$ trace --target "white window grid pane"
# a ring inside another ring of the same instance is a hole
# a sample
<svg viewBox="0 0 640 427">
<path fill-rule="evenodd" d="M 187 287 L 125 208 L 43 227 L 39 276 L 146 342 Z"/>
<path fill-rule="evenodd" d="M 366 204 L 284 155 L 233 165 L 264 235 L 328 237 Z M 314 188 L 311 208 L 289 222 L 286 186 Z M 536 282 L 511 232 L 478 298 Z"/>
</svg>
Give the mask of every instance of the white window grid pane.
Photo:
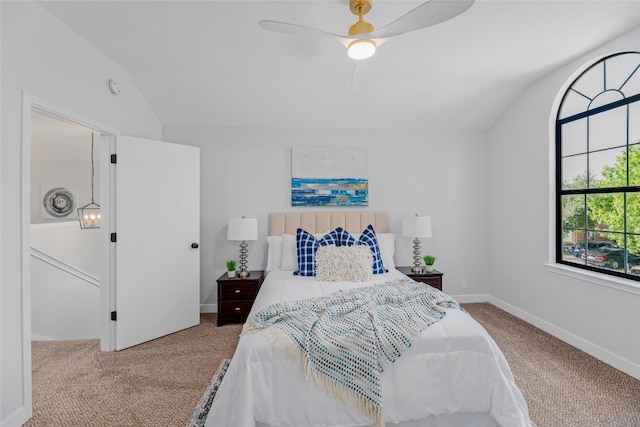
<svg viewBox="0 0 640 427">
<path fill-rule="evenodd" d="M 587 118 L 573 121 L 562 125 L 562 156 L 564 157 L 577 154 L 583 154 L 587 152 L 587 131 L 589 122 Z"/>
<path fill-rule="evenodd" d="M 622 106 L 617 108 L 599 113 L 589 117 L 588 136 L 589 134 L 589 151 L 593 151 L 616 147 L 626 146 L 627 140 L 627 106 Z"/>
</svg>

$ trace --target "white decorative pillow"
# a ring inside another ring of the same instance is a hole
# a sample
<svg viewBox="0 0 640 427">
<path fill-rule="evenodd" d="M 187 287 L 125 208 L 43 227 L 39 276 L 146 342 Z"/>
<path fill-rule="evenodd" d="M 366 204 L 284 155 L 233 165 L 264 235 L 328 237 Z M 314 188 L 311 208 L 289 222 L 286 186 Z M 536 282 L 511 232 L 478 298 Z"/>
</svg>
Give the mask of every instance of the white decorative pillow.
<svg viewBox="0 0 640 427">
<path fill-rule="evenodd" d="M 268 272 L 273 270 L 277 270 L 281 269 L 282 247 L 282 236 L 267 236 L 268 248 L 267 260 L 267 264 L 266 271 Z"/>
<path fill-rule="evenodd" d="M 381 257 L 384 267 L 390 271 L 395 269 L 394 257 L 395 247 L 395 233 L 376 233 L 377 238 L 380 251 Z"/>
<path fill-rule="evenodd" d="M 294 271 L 298 269 L 297 256 L 296 235 L 283 234 L 282 237 L 281 260 L 280 269 L 287 271 Z"/>
<path fill-rule="evenodd" d="M 339 246 L 329 245 L 318 248 L 315 255 L 316 269 L 316 278 L 321 281 L 326 281 L 335 282 L 340 281 L 365 282 L 373 280 L 372 264 L 373 260 L 372 252 L 367 245 Z"/>
</svg>

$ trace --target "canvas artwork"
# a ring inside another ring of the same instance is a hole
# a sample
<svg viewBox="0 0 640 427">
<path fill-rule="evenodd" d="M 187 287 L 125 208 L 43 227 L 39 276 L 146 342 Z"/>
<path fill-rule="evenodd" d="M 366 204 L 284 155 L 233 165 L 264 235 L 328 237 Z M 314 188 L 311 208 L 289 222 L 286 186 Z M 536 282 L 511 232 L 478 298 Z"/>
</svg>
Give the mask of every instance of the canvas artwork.
<svg viewBox="0 0 640 427">
<path fill-rule="evenodd" d="M 78 185 L 73 183 L 72 185 L 40 185 L 41 203 L 41 218 L 45 220 L 53 220 L 74 217 L 77 203 Z"/>
<path fill-rule="evenodd" d="M 368 206 L 368 153 L 366 148 L 320 147 L 293 147 L 292 152 L 292 165 L 291 194 L 292 206 Z"/>
</svg>

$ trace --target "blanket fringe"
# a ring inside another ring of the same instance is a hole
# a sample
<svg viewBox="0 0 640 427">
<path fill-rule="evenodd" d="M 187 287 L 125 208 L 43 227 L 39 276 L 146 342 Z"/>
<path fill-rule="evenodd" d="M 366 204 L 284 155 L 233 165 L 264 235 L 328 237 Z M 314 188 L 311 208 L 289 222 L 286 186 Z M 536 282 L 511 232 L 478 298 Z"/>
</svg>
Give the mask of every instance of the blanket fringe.
<svg viewBox="0 0 640 427">
<path fill-rule="evenodd" d="M 268 340 L 274 345 L 286 353 L 288 357 L 301 365 L 305 376 L 305 380 L 309 382 L 332 397 L 339 399 L 346 405 L 355 407 L 362 413 L 375 421 L 377 427 L 385 427 L 385 424 L 382 409 L 364 397 L 328 377 L 315 369 L 305 351 L 294 343 L 288 333 L 274 325 L 265 329 L 259 329 L 249 322 L 244 325 L 242 334 L 261 331 Z"/>
<path fill-rule="evenodd" d="M 375 421 L 377 427 L 384 427 L 385 425 L 382 409 L 369 400 L 316 370 L 310 362 L 310 360 L 304 351 L 300 350 L 298 355 L 303 358 L 303 368 L 306 380 L 313 384 L 318 388 L 329 394 L 330 396 L 338 399 L 347 405 L 355 407 L 362 413 Z"/>
</svg>

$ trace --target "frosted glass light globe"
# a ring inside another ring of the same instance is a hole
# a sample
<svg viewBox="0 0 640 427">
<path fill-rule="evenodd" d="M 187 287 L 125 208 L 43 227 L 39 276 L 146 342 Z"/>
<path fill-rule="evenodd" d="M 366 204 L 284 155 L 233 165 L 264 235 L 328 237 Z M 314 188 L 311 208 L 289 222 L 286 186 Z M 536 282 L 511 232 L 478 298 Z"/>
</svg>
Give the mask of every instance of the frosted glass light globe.
<svg viewBox="0 0 640 427">
<path fill-rule="evenodd" d="M 376 46 L 374 42 L 370 40 L 364 39 L 359 39 L 361 40 L 356 40 L 349 44 L 348 49 L 348 55 L 353 59 L 359 60 L 366 59 L 374 55 L 376 50 Z"/>
</svg>

